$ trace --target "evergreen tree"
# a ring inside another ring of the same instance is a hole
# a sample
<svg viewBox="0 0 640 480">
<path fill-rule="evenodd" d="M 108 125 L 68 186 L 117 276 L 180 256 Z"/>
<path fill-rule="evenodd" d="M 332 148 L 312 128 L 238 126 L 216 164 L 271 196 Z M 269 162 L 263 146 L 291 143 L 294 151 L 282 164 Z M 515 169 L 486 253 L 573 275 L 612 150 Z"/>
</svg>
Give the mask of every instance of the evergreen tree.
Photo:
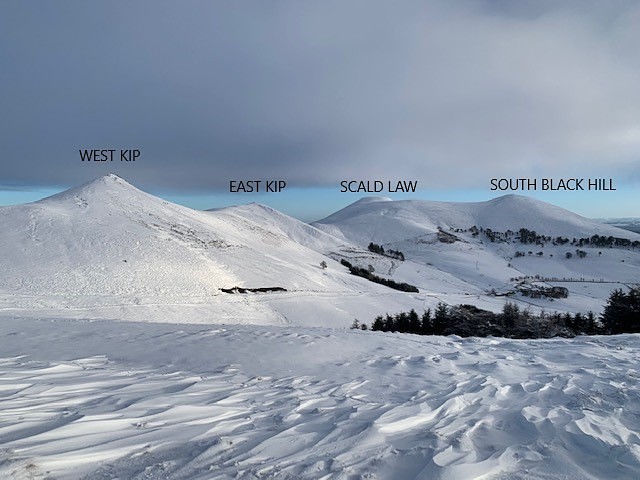
<svg viewBox="0 0 640 480">
<path fill-rule="evenodd" d="M 397 331 L 402 332 L 406 332 L 410 331 L 409 326 L 409 315 L 405 312 L 399 313 L 401 314 L 396 315 L 396 325 Z"/>
<path fill-rule="evenodd" d="M 383 331 L 395 331 L 396 329 L 395 322 L 392 316 L 388 314 L 387 313 L 384 320 L 384 324 Z"/>
<path fill-rule="evenodd" d="M 504 306 L 501 318 L 503 325 L 508 329 L 512 329 L 516 326 L 516 322 L 519 318 L 520 314 L 519 307 L 515 304 L 510 302 L 506 302 Z"/>
<path fill-rule="evenodd" d="M 586 333 L 587 328 L 587 324 L 586 320 L 581 313 L 577 312 L 574 317 L 570 320 L 569 325 L 571 329 L 575 334 Z"/>
<path fill-rule="evenodd" d="M 590 310 L 587 314 L 585 321 L 586 326 L 585 327 L 585 333 L 591 335 L 597 334 L 599 329 L 598 326 L 594 313 Z"/>
<path fill-rule="evenodd" d="M 433 334 L 438 335 L 442 335 L 444 332 L 449 318 L 447 305 L 441 302 L 436 305 L 436 307 L 433 319 Z"/>
<path fill-rule="evenodd" d="M 601 319 L 606 333 L 616 334 L 621 333 L 640 333 L 640 287 L 631 288 L 627 294 L 621 289 L 616 289 L 611 293 L 607 304 L 602 315 Z"/>
<path fill-rule="evenodd" d="M 409 323 L 409 329 L 407 330 L 411 333 L 416 333 L 414 334 L 420 333 L 421 326 L 421 322 L 419 317 L 417 313 L 414 309 L 410 309 L 408 321 Z"/>
<path fill-rule="evenodd" d="M 421 321 L 421 329 L 420 333 L 423 335 L 429 335 L 433 334 L 433 329 L 431 315 L 431 311 L 432 310 L 428 309 L 423 313 Z"/>
</svg>

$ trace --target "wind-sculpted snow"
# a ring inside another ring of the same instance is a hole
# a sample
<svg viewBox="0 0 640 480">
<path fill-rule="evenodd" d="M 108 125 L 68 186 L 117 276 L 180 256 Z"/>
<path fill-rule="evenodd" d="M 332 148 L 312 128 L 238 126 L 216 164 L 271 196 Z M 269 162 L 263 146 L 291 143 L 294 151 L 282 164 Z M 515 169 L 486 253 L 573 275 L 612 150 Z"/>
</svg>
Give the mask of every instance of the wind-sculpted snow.
<svg viewBox="0 0 640 480">
<path fill-rule="evenodd" d="M 601 478 L 634 479 L 640 476 L 640 395 L 638 363 L 640 339 L 637 335 L 534 341 L 417 336 L 317 329 L 232 326 L 228 327 L 11 319 L 0 319 L 0 459 L 0 478 L 110 479 L 319 478 L 424 479 L 584 479 Z"/>
</svg>

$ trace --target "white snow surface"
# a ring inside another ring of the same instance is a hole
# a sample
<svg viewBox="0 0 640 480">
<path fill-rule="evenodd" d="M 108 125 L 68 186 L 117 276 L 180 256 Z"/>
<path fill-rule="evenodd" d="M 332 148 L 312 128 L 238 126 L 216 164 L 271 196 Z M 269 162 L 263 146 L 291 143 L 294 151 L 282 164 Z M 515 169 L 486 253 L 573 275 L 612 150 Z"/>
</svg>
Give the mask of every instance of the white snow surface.
<svg viewBox="0 0 640 480">
<path fill-rule="evenodd" d="M 127 322 L 10 318 L 0 316 L 0 479 L 247 479 L 270 478 L 297 479 L 636 479 L 640 477 L 640 395 L 638 363 L 640 335 L 531 341 L 420 336 L 298 327 L 174 325 Z"/>
</svg>

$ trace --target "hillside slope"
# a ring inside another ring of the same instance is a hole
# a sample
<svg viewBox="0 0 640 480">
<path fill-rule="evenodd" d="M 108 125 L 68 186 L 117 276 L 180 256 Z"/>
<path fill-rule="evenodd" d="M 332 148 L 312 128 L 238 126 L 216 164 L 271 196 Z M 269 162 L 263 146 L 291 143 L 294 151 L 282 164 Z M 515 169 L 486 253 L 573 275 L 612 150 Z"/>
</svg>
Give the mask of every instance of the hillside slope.
<svg viewBox="0 0 640 480">
<path fill-rule="evenodd" d="M 311 235 L 300 234 L 297 242 L 283 232 L 228 212 L 203 212 L 176 205 L 142 192 L 115 175 L 109 175 L 32 204 L 0 208 L 3 229 L 0 233 L 0 241 L 4 254 L 0 259 L 0 308 L 21 308 L 78 310 L 77 315 L 168 321 L 185 321 L 259 323 L 282 323 L 304 321 L 311 306 L 320 301 L 319 312 L 335 315 L 327 321 L 351 322 L 354 312 L 335 307 L 322 298 L 326 295 L 348 299 L 369 292 L 386 293 L 384 288 L 348 274 L 345 268 L 324 255 L 304 245 L 313 243 L 313 230 L 328 246 L 333 242 L 329 236 L 310 227 Z M 236 286 L 250 288 L 281 287 L 288 293 L 267 293 L 259 295 L 236 295 L 221 292 Z M 293 295 L 311 296 L 304 305 L 291 305 Z M 325 270 L 319 267 L 323 260 L 331 266 Z M 316 322 L 315 315 L 307 321 Z"/>
<path fill-rule="evenodd" d="M 456 203 L 409 200 L 397 201 L 375 197 L 362 199 L 312 225 L 326 232 L 364 247 L 371 242 L 382 245 L 387 251 L 391 249 L 402 251 L 406 259 L 393 272 L 394 279 L 411 283 L 422 289 L 445 294 L 440 298 L 449 303 L 481 303 L 494 291 L 501 295 L 513 295 L 523 282 L 530 283 L 537 277 L 545 280 L 539 286 L 563 286 L 569 289 L 569 297 L 565 299 L 535 299 L 514 295 L 510 299 L 538 309 L 600 312 L 611 290 L 636 282 L 640 277 L 640 249 L 627 247 L 615 248 L 579 243 L 579 239 L 596 235 L 626 239 L 631 242 L 640 240 L 640 235 L 582 217 L 559 207 L 524 196 L 506 195 L 486 202 Z M 548 238 L 524 244 L 517 233 L 522 227 Z M 440 271 L 435 275 L 425 275 L 426 269 Z M 455 284 L 445 280 L 447 274 L 457 280 Z M 436 278 L 443 279 L 442 285 L 433 285 Z M 477 299 L 466 299 L 467 295 L 478 295 Z M 506 234 L 494 236 L 495 231 Z M 560 283 L 548 280 L 559 279 Z"/>
<path fill-rule="evenodd" d="M 208 210 L 217 218 L 223 218 L 229 222 L 244 220 L 272 232 L 284 235 L 293 241 L 317 252 L 324 253 L 358 251 L 364 253 L 366 249 L 358 248 L 354 244 L 337 238 L 311 225 L 293 218 L 266 205 L 251 203 L 251 204 Z"/>
</svg>

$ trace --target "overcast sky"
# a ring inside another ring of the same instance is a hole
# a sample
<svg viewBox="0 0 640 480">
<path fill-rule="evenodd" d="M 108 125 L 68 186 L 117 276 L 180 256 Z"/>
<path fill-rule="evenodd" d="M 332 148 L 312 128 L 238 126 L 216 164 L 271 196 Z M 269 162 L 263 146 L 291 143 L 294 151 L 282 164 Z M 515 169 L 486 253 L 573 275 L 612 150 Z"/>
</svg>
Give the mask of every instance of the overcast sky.
<svg viewBox="0 0 640 480">
<path fill-rule="evenodd" d="M 112 171 L 144 189 L 186 196 L 224 193 L 230 179 L 285 178 L 292 187 L 336 190 L 342 178 L 418 179 L 426 197 L 431 190 L 487 192 L 491 177 L 614 177 L 620 190 L 612 203 L 640 203 L 640 4 L 636 1 L 333 1 L 274 1 L 96 2 L 77 1 L 35 2 L 9 0 L 0 5 L 0 190 L 57 188 L 79 183 Z M 143 156 L 134 164 L 82 164 L 78 148 L 140 148 Z"/>
</svg>

